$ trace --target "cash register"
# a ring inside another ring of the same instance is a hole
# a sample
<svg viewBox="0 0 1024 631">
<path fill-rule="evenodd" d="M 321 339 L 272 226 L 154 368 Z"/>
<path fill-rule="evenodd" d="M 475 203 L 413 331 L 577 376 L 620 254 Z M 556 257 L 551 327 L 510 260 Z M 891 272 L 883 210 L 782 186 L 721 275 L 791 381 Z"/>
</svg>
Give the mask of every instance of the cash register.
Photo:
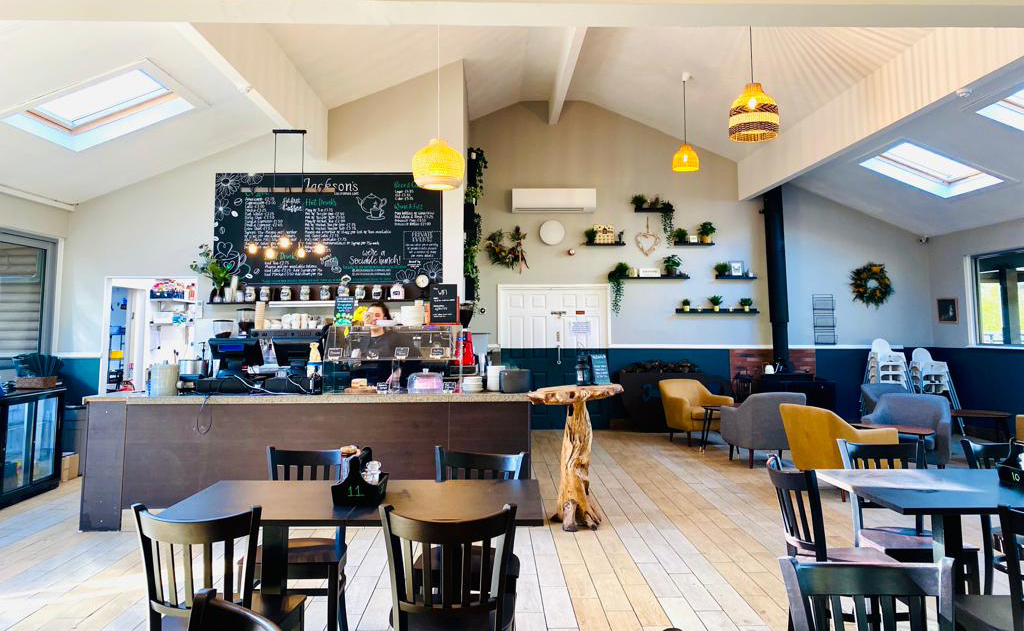
<svg viewBox="0 0 1024 631">
<path fill-rule="evenodd" d="M 247 368 L 263 365 L 264 361 L 262 349 L 259 340 L 255 338 L 213 338 L 208 341 L 212 358 L 218 361 L 219 366 L 215 377 L 195 379 L 195 393 L 208 394 L 220 393 L 229 394 L 245 394 L 261 387 L 260 381 L 247 373 Z"/>
</svg>

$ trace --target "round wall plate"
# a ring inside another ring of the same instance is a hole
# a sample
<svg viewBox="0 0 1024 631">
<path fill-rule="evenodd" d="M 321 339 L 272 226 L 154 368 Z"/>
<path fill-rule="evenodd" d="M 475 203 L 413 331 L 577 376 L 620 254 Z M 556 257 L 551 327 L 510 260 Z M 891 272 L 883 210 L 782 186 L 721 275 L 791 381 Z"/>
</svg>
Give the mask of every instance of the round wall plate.
<svg viewBox="0 0 1024 631">
<path fill-rule="evenodd" d="M 541 225 L 539 231 L 540 238 L 542 242 L 548 245 L 557 245 L 564 239 L 565 233 L 565 229 L 561 222 L 554 220 L 548 220 Z"/>
</svg>

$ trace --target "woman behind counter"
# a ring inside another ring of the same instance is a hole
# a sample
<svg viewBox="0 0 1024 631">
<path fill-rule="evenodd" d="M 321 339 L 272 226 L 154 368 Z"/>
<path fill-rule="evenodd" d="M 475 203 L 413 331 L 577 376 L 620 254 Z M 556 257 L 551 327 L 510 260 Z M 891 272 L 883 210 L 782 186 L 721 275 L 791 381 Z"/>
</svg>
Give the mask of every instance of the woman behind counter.
<svg viewBox="0 0 1024 631">
<path fill-rule="evenodd" d="M 376 324 L 382 320 L 391 320 L 391 314 L 389 308 L 382 302 L 374 302 L 368 306 L 363 316 L 363 321 L 365 325 L 370 327 L 370 335 L 363 338 L 359 345 L 360 357 L 363 359 L 392 358 L 396 347 L 401 345 L 401 338 L 393 329 L 380 326 Z"/>
</svg>

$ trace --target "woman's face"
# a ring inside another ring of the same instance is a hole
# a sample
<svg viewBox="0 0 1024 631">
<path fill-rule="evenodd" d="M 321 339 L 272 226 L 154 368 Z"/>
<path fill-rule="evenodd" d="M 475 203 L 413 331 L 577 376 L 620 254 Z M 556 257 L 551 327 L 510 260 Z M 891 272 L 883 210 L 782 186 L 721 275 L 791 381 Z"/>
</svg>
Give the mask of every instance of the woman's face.
<svg viewBox="0 0 1024 631">
<path fill-rule="evenodd" d="M 367 325 L 375 325 L 378 320 L 384 319 L 384 310 L 377 306 L 368 308 L 364 315 L 364 320 Z"/>
</svg>

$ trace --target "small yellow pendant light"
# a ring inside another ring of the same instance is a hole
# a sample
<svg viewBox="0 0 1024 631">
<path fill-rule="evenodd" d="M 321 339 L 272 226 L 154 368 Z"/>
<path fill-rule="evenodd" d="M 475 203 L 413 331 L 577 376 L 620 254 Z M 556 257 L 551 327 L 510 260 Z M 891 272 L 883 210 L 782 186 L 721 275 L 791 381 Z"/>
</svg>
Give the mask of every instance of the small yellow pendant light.
<svg viewBox="0 0 1024 631">
<path fill-rule="evenodd" d="M 677 151 L 673 156 L 672 163 L 672 170 L 676 172 L 691 172 L 699 170 L 699 159 L 698 155 L 691 145 L 688 144 L 687 139 L 686 110 L 686 82 L 693 77 L 689 72 L 682 73 L 683 91 L 683 113 L 684 135 L 683 142 Z"/>
<path fill-rule="evenodd" d="M 729 139 L 738 142 L 761 142 L 771 140 L 778 136 L 780 127 L 779 109 L 774 99 L 764 91 L 760 83 L 754 82 L 752 39 L 752 28 L 748 26 L 748 34 L 750 50 L 750 60 L 751 80 L 740 95 L 732 103 L 729 115 Z"/>
<path fill-rule="evenodd" d="M 442 191 L 455 189 L 462 185 L 465 172 L 465 160 L 461 154 L 440 137 L 440 26 L 438 21 L 436 33 L 437 57 L 437 137 L 430 140 L 428 144 L 416 152 L 412 158 L 412 169 L 416 185 L 423 189 Z"/>
</svg>

